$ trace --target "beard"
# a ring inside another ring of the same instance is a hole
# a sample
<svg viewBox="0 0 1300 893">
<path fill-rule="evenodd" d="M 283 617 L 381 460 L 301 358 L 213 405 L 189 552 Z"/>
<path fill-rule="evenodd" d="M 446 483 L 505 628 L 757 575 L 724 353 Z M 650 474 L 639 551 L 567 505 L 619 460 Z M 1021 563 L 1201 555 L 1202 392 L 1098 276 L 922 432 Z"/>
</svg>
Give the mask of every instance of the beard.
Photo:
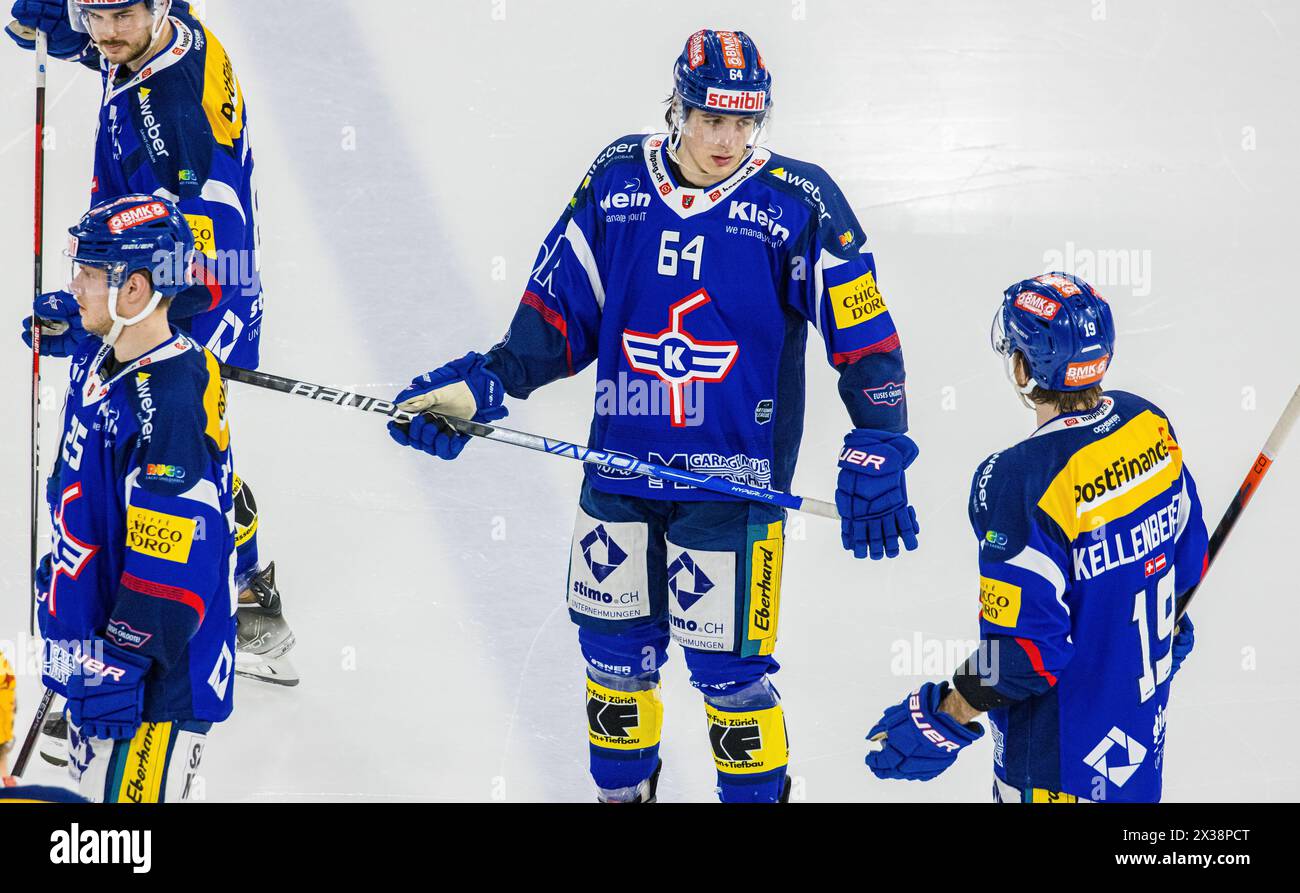
<svg viewBox="0 0 1300 893">
<path fill-rule="evenodd" d="M 153 38 L 151 33 L 147 32 L 142 36 L 134 41 L 117 40 L 107 43 L 96 45 L 105 56 L 109 56 L 111 61 L 115 61 L 115 64 L 122 64 L 137 61 L 146 53 L 152 44 Z"/>
</svg>

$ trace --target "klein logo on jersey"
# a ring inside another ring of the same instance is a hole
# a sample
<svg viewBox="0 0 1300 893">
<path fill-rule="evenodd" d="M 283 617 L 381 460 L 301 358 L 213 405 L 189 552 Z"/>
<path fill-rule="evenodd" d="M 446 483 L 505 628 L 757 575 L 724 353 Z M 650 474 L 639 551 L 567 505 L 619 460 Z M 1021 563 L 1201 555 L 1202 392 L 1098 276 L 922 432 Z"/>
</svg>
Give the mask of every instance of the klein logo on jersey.
<svg viewBox="0 0 1300 893">
<path fill-rule="evenodd" d="M 738 36 L 733 31 L 717 31 L 718 36 L 721 46 L 724 64 L 728 69 L 745 69 L 743 46 Z"/>
<path fill-rule="evenodd" d="M 1034 292 L 1023 292 L 1015 298 L 1014 306 L 1047 320 L 1052 320 L 1062 306 L 1060 302 Z"/>
<path fill-rule="evenodd" d="M 878 387 L 865 389 L 863 393 L 873 405 L 896 406 L 905 398 L 904 384 L 890 381 Z"/>
<path fill-rule="evenodd" d="M 161 202 L 153 202 L 127 209 L 111 217 L 108 223 L 109 230 L 114 234 L 119 234 L 127 229 L 169 216 L 169 211 Z"/>
<path fill-rule="evenodd" d="M 1167 566 L 1166 554 L 1162 553 L 1153 559 L 1148 559 L 1144 564 L 1144 572 L 1146 577 L 1152 576 L 1164 570 Z"/>
<path fill-rule="evenodd" d="M 761 91 L 752 91 L 730 90 L 710 87 L 707 92 L 705 104 L 706 108 L 715 109 L 726 111 L 760 112 L 765 109 L 766 95 Z"/>
<path fill-rule="evenodd" d="M 632 370 L 653 375 L 669 386 L 672 427 L 686 427 L 683 387 L 694 381 L 719 382 L 725 379 L 735 364 L 739 351 L 737 341 L 704 341 L 696 339 L 682 328 L 685 316 L 712 301 L 705 290 L 701 289 L 669 307 L 670 326 L 656 334 L 624 330 L 622 341 L 625 356 Z"/>
<path fill-rule="evenodd" d="M 1102 379 L 1106 371 L 1110 359 L 1109 355 L 1105 355 L 1095 360 L 1070 363 L 1066 368 L 1065 383 L 1071 386 L 1084 386 L 1094 384 Z"/>
<path fill-rule="evenodd" d="M 1078 285 L 1065 277 L 1053 274 L 1046 274 L 1036 277 L 1034 281 L 1044 284 L 1056 291 L 1063 297 L 1069 297 L 1081 294 L 1081 290 Z"/>
</svg>

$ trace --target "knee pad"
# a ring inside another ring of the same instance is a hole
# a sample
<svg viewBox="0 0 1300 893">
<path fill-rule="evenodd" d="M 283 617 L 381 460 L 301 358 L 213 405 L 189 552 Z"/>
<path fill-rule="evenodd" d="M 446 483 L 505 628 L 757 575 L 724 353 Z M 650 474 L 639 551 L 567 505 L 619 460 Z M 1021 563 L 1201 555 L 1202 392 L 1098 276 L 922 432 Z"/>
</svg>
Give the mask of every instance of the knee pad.
<svg viewBox="0 0 1300 893">
<path fill-rule="evenodd" d="M 779 802 L 785 792 L 788 745 L 783 711 L 776 690 L 764 676 L 756 682 L 725 695 L 706 696 L 705 702 L 709 739 L 717 768 L 719 796 L 723 802 Z"/>
<path fill-rule="evenodd" d="M 236 580 L 243 580 L 253 575 L 257 570 L 258 560 L 256 535 L 259 523 L 257 504 L 251 489 L 238 474 L 233 474 L 232 493 L 235 514 L 236 530 Z"/>
<path fill-rule="evenodd" d="M 588 721 L 590 748 L 590 771 L 603 800 L 627 800 L 642 783 L 651 778 L 658 764 L 658 751 L 663 727 L 663 707 L 659 691 L 658 672 L 653 674 L 654 678 L 620 678 L 589 669 L 586 682 L 586 712 Z"/>
</svg>

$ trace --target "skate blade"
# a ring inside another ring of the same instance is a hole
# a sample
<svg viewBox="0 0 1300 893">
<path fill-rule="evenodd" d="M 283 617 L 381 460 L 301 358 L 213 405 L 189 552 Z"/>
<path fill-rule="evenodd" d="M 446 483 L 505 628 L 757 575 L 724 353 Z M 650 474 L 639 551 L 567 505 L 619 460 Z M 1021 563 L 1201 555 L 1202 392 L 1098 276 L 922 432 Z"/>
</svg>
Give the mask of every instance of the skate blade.
<svg viewBox="0 0 1300 893">
<path fill-rule="evenodd" d="M 46 753 L 42 751 L 40 755 L 45 762 L 54 766 L 62 768 L 68 766 L 68 760 L 65 758 L 59 758 Z"/>
<path fill-rule="evenodd" d="M 292 663 L 286 657 L 269 661 L 253 659 L 248 659 L 243 655 L 237 655 L 235 671 L 236 675 L 280 686 L 291 687 L 299 684 L 300 678 Z"/>
</svg>

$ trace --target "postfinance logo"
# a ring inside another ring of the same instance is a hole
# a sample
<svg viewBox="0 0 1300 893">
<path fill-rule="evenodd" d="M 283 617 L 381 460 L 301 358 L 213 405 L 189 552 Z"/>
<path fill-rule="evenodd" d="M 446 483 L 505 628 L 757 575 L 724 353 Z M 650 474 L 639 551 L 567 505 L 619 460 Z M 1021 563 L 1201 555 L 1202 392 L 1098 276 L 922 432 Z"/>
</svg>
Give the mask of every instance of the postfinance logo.
<svg viewBox="0 0 1300 893">
<path fill-rule="evenodd" d="M 1053 480 L 1038 502 L 1038 506 L 1054 520 L 1072 541 L 1083 531 L 1090 531 L 1124 517 L 1165 492 L 1179 478 L 1182 468 L 1182 452 L 1167 432 L 1168 423 L 1148 409 L 1114 432 L 1079 450 Z"/>
</svg>

